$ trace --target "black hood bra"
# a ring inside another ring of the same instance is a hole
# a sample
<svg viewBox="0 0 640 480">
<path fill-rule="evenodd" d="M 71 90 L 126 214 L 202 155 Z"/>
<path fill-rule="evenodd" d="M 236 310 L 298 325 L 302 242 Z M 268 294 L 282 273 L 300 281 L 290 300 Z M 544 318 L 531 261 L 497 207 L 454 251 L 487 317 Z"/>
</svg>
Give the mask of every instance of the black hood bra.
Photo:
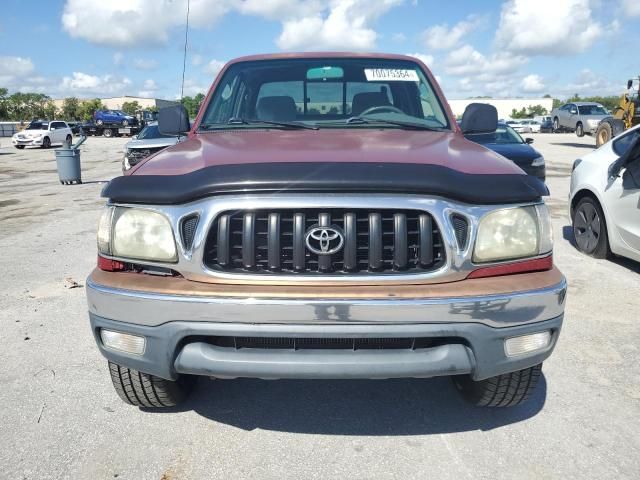
<svg viewBox="0 0 640 480">
<path fill-rule="evenodd" d="M 211 166 L 181 175 L 135 175 L 117 177 L 107 184 L 101 195 L 116 203 L 172 205 L 185 203 L 213 195 L 226 194 L 307 192 L 324 193 L 375 193 L 412 194 L 442 197 L 470 204 L 502 204 L 534 202 L 549 194 L 546 185 L 537 178 L 523 174 L 475 174 L 465 173 L 439 165 L 407 164 L 395 163 L 324 162 L 320 163 L 263 163 Z"/>
</svg>

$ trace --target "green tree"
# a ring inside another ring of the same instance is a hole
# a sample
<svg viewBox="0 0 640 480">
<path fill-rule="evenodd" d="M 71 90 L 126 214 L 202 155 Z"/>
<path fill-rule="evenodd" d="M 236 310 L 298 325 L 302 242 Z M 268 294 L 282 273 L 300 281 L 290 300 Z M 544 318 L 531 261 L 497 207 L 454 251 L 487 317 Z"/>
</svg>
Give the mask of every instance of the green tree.
<svg viewBox="0 0 640 480">
<path fill-rule="evenodd" d="M 563 105 L 563 103 L 560 99 L 554 98 L 553 97 L 552 105 L 552 109 L 554 109 L 558 108 Z"/>
<path fill-rule="evenodd" d="M 537 115 L 547 115 L 548 113 L 547 109 L 543 107 L 544 106 L 538 104 L 533 106 L 528 106 L 527 111 L 527 113 L 529 117 L 533 117 Z"/>
<path fill-rule="evenodd" d="M 69 97 L 64 99 L 62 107 L 62 115 L 65 120 L 77 120 L 81 118 L 80 109 L 80 104 L 79 100 L 75 97 Z"/>
<path fill-rule="evenodd" d="M 8 89 L 4 88 L 0 88 L 0 120 L 8 120 L 7 101 Z"/>
<path fill-rule="evenodd" d="M 60 112 L 57 108 L 53 101 L 49 100 L 45 103 L 45 104 L 43 108 L 44 118 L 52 120 L 58 117 Z"/>
<path fill-rule="evenodd" d="M 133 115 L 138 111 L 142 109 L 141 105 L 136 101 L 130 101 L 132 102 L 127 101 L 122 104 L 122 108 L 121 108 L 124 113 L 131 115 Z"/>
<path fill-rule="evenodd" d="M 97 110 L 103 110 L 107 108 L 102 104 L 101 100 L 96 98 L 92 100 L 87 100 L 81 103 L 79 110 L 80 118 L 85 121 L 90 120 L 93 116 L 94 112 Z"/>
<path fill-rule="evenodd" d="M 198 112 L 199 108 L 205 97 L 205 94 L 199 93 L 193 97 L 189 96 L 183 97 L 182 102 L 189 115 L 190 119 L 196 116 Z"/>
<path fill-rule="evenodd" d="M 519 119 L 528 118 L 528 114 L 526 108 L 524 107 L 520 110 L 512 109 L 512 111 L 510 117 L 514 119 Z"/>
</svg>

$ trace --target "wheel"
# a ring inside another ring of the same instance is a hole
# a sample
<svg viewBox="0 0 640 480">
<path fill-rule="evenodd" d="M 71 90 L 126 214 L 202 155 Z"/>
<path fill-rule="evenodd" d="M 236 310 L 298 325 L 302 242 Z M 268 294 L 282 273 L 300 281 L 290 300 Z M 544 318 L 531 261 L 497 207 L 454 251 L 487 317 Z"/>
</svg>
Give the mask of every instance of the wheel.
<svg viewBox="0 0 640 480">
<path fill-rule="evenodd" d="M 104 121 L 103 123 L 103 120 L 99 119 L 97 120 L 96 121 L 96 125 L 103 125 Z"/>
<path fill-rule="evenodd" d="M 71 134 L 70 134 L 66 136 L 65 142 L 70 145 L 72 144 L 73 140 L 73 138 Z"/>
<path fill-rule="evenodd" d="M 103 136 L 109 138 L 113 136 L 113 131 L 110 129 L 105 129 L 103 132 Z"/>
<path fill-rule="evenodd" d="M 124 402 L 138 407 L 159 408 L 176 406 L 188 396 L 193 386 L 193 377 L 183 376 L 177 381 L 172 381 L 124 367 L 114 363 L 108 362 L 112 383 L 117 393 Z"/>
<path fill-rule="evenodd" d="M 610 252 L 605 218 L 602 210 L 597 200 L 590 196 L 582 198 L 573 210 L 572 222 L 575 241 L 579 250 L 584 253 L 595 258 L 602 259 L 607 258 Z"/>
<path fill-rule="evenodd" d="M 575 131 L 577 136 L 579 137 L 583 137 L 584 135 L 583 123 L 577 123 Z"/>
<path fill-rule="evenodd" d="M 553 121 L 553 127 L 554 131 L 559 131 L 560 127 L 558 118 L 556 116 Z"/>
<path fill-rule="evenodd" d="M 51 141 L 49 137 L 44 137 L 43 140 L 42 144 L 42 148 L 47 149 L 51 147 Z"/>
<path fill-rule="evenodd" d="M 604 144 L 608 142 L 613 136 L 612 127 L 610 123 L 605 121 L 606 122 L 600 122 L 597 129 L 596 134 L 596 147 L 599 147 Z"/>
<path fill-rule="evenodd" d="M 454 384 L 465 400 L 479 407 L 506 407 L 519 405 L 527 400 L 535 389 L 542 370 L 542 363 L 532 367 L 479 381 L 475 381 L 468 375 L 459 375 L 453 377 Z"/>
<path fill-rule="evenodd" d="M 127 121 L 126 119 L 122 121 L 122 125 L 125 127 L 128 126 L 129 123 L 128 120 Z"/>
<path fill-rule="evenodd" d="M 25 148 L 25 145 L 15 145 L 16 150 L 17 149 L 20 149 L 21 150 Z"/>
</svg>

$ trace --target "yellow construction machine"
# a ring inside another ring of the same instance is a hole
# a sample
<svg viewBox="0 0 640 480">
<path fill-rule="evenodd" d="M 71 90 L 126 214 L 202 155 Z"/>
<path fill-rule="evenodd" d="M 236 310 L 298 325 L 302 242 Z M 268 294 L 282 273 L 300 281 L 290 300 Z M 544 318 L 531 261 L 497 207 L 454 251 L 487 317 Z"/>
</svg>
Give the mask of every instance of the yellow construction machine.
<svg viewBox="0 0 640 480">
<path fill-rule="evenodd" d="M 634 90 L 634 82 L 631 78 L 627 83 L 627 91 L 623 93 L 618 104 L 615 108 L 611 117 L 604 118 L 598 126 L 596 133 L 596 147 L 599 147 L 624 131 L 636 125 L 640 124 L 640 75 Z"/>
</svg>

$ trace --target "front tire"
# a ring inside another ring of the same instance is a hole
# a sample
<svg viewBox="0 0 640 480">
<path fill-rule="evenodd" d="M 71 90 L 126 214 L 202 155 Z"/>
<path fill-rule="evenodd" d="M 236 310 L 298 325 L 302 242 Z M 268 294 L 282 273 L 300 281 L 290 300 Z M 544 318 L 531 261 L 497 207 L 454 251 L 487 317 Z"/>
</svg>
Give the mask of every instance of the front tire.
<svg viewBox="0 0 640 480">
<path fill-rule="evenodd" d="M 73 142 L 73 136 L 70 134 L 66 136 L 65 142 L 69 145 L 71 145 Z"/>
<path fill-rule="evenodd" d="M 555 132 L 559 131 L 560 127 L 558 118 L 556 117 L 553 122 L 553 129 Z"/>
<path fill-rule="evenodd" d="M 21 150 L 25 148 L 25 145 L 15 145 L 15 148 Z"/>
<path fill-rule="evenodd" d="M 572 221 L 574 236 L 577 247 L 581 252 L 598 259 L 604 259 L 608 257 L 610 252 L 605 218 L 602 209 L 597 200 L 590 196 L 582 198 L 573 210 Z"/>
<path fill-rule="evenodd" d="M 128 119 L 127 121 L 126 119 L 122 121 L 122 125 L 123 127 L 127 127 L 129 124 Z"/>
<path fill-rule="evenodd" d="M 177 405 L 187 398 L 193 386 L 193 377 L 183 376 L 176 381 L 172 381 L 124 367 L 114 363 L 108 362 L 112 383 L 117 393 L 125 403 L 139 407 L 154 408 L 172 407 Z"/>
<path fill-rule="evenodd" d="M 578 123 L 576 126 L 576 130 L 575 130 L 577 137 L 584 137 L 584 132 L 583 125 L 582 123 Z"/>
<path fill-rule="evenodd" d="M 103 120 L 99 119 L 97 120 L 96 121 L 96 125 L 100 126 L 103 125 L 104 121 L 103 123 Z"/>
<path fill-rule="evenodd" d="M 103 136 L 109 138 L 113 136 L 113 131 L 110 129 L 105 129 L 103 132 Z"/>
<path fill-rule="evenodd" d="M 479 381 L 475 381 L 468 375 L 459 375 L 453 377 L 454 384 L 464 399 L 478 407 L 507 407 L 519 405 L 526 401 L 534 391 L 541 374 L 542 363 L 529 368 L 493 377 Z"/>
<path fill-rule="evenodd" d="M 49 137 L 44 137 L 43 141 L 42 142 L 42 148 L 47 149 L 51 147 L 51 141 Z"/>
</svg>

